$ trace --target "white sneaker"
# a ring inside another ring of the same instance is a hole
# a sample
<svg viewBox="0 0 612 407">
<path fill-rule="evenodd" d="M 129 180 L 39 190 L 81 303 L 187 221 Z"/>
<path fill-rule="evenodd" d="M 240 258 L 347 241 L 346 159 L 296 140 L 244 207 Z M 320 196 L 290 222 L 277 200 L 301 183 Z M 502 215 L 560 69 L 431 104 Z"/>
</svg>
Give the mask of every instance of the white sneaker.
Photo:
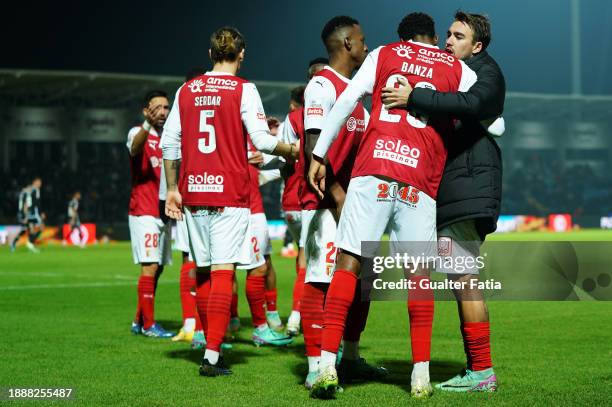
<svg viewBox="0 0 612 407">
<path fill-rule="evenodd" d="M 433 389 L 430 382 L 428 378 L 417 378 L 411 381 L 411 397 L 420 399 L 425 398 L 431 397 L 433 393 Z"/>
<path fill-rule="evenodd" d="M 335 367 L 331 366 L 319 371 L 319 373 L 311 387 L 310 396 L 314 398 L 325 399 L 333 399 L 340 388 L 338 384 L 338 376 Z"/>
<path fill-rule="evenodd" d="M 300 332 L 300 324 L 301 316 L 299 312 L 293 311 L 292 311 L 288 319 L 287 324 L 287 333 L 291 336 L 298 336 Z"/>
</svg>

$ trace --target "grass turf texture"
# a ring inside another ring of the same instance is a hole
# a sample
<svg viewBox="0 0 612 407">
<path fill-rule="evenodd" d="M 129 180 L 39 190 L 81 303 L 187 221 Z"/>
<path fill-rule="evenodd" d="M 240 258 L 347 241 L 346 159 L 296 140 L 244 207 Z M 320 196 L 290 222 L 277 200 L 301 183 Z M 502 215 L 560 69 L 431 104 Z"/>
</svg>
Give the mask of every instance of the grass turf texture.
<svg viewBox="0 0 612 407">
<path fill-rule="evenodd" d="M 231 351 L 225 356 L 235 372 L 231 377 L 202 378 L 197 371 L 202 352 L 189 350 L 189 345 L 131 335 L 128 329 L 135 310 L 138 267 L 132 264 L 129 243 L 86 248 L 44 247 L 40 255 L 33 255 L 21 248 L 13 255 L 5 248 L 0 248 L 0 319 L 2 323 L 0 387 L 75 387 L 75 401 L 29 401 L 22 404 L 114 405 L 119 406 L 297 405 L 325 403 L 310 399 L 302 384 L 307 370 L 302 337 L 287 348 L 257 348 L 252 345 L 248 305 L 244 296 L 244 272 L 239 272 L 240 295 L 239 308 L 243 326 Z M 349 386 L 331 405 L 481 405 L 485 403 L 515 405 L 607 405 L 612 399 L 611 347 L 610 343 L 612 302 L 490 302 L 489 307 L 492 323 L 492 353 L 500 388 L 496 394 L 449 394 L 438 391 L 427 401 L 410 400 L 410 349 L 406 305 L 402 302 L 380 302 L 372 304 L 368 326 L 362 338 L 362 354 L 368 361 L 386 366 L 392 373 L 385 382 Z M 450 378 L 463 367 L 464 357 L 455 303 L 439 301 L 436 305 L 432 349 L 431 376 L 434 383 Z M 156 317 L 165 327 L 178 330 L 180 323 L 178 284 L 179 257 L 175 252 L 175 265 L 167 268 L 161 279 L 156 300 Z M 284 319 L 290 311 L 292 286 L 295 274 L 294 261 L 279 257 L 279 242 L 275 242 L 274 263 L 278 274 L 279 309 Z M 531 233 L 521 239 L 612 240 L 612 232 L 582 231 L 566 234 Z M 496 235 L 494 239 L 520 239 L 521 235 Z"/>
</svg>

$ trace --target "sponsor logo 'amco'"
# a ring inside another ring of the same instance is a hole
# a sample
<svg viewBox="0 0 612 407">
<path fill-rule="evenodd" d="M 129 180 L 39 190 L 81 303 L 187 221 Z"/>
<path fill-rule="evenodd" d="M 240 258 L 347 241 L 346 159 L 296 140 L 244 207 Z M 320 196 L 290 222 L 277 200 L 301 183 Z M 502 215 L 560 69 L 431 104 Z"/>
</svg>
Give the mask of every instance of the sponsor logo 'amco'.
<svg viewBox="0 0 612 407">
<path fill-rule="evenodd" d="M 391 161 L 414 168 L 416 168 L 418 164 L 418 159 L 420 156 L 420 150 L 415 147 L 411 147 L 400 140 L 395 141 L 389 140 L 378 139 L 375 144 L 373 158 L 385 159 Z"/>
<path fill-rule="evenodd" d="M 224 177 L 221 175 L 217 175 L 209 174 L 206 172 L 203 174 L 192 174 L 188 175 L 188 192 L 209 192 L 222 193 L 224 189 Z"/>
<path fill-rule="evenodd" d="M 207 79 L 207 83 L 208 85 L 219 86 L 223 86 L 234 87 L 238 86 L 238 82 L 234 80 L 212 76 Z"/>
<path fill-rule="evenodd" d="M 420 49 L 419 50 L 419 54 L 425 57 L 430 58 L 436 59 L 444 61 L 451 63 L 455 62 L 455 58 L 450 54 L 444 51 L 436 50 L 422 48 Z"/>
</svg>

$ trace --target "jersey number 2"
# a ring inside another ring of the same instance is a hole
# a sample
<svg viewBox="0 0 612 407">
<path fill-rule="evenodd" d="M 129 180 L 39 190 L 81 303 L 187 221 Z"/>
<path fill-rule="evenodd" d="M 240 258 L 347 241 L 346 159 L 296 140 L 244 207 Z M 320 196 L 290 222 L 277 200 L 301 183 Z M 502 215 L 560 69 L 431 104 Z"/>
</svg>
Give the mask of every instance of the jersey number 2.
<svg viewBox="0 0 612 407">
<path fill-rule="evenodd" d="M 214 152 L 216 148 L 216 140 L 215 129 L 212 124 L 208 123 L 208 119 L 214 117 L 214 110 L 201 110 L 200 113 L 200 118 L 199 129 L 200 133 L 204 133 L 205 134 L 198 139 L 198 150 L 204 154 L 208 154 Z"/>
</svg>

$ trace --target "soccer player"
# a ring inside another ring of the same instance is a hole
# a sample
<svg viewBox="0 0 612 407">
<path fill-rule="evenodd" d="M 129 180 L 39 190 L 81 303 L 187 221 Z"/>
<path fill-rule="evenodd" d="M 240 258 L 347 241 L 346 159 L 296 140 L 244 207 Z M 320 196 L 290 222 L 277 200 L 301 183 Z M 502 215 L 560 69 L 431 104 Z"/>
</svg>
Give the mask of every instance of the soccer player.
<svg viewBox="0 0 612 407">
<path fill-rule="evenodd" d="M 304 243 L 301 238 L 302 222 L 302 212 L 303 208 L 300 196 L 304 188 L 308 188 L 306 183 L 305 170 L 302 160 L 298 160 L 294 163 L 286 163 L 281 169 L 281 174 L 285 180 L 285 185 L 282 198 L 282 204 L 289 233 L 298 245 L 298 251 L 296 261 L 296 277 L 293 290 L 292 310 L 287 322 L 287 333 L 292 336 L 298 336 L 300 329 L 301 318 L 300 307 L 304 288 L 306 269 L 306 261 L 304 251 Z M 304 98 L 305 86 L 295 87 L 291 92 L 289 112 L 283 123 L 281 138 L 288 143 L 300 143 L 304 138 Z M 310 61 L 307 73 L 307 80 L 323 69 L 330 61 L 326 58 L 319 57 Z"/>
<path fill-rule="evenodd" d="M 134 334 L 141 333 L 148 337 L 169 338 L 174 335 L 155 322 L 154 313 L 154 304 L 157 282 L 163 270 L 163 266 L 171 263 L 170 231 L 161 219 L 158 204 L 159 184 L 162 160 L 162 152 L 160 146 L 160 136 L 169 111 L 169 103 L 165 91 L 153 90 L 145 95 L 142 112 L 144 119 L 142 125 L 134 127 L 129 131 L 126 144 L 130 155 L 131 181 L 132 186 L 129 207 L 129 223 L 133 260 L 135 264 L 140 264 L 141 272 L 137 286 L 138 302 L 136 315 L 130 331 Z"/>
<path fill-rule="evenodd" d="M 264 256 L 266 263 L 265 289 L 266 311 L 266 319 L 270 328 L 278 332 L 282 331 L 284 327 L 277 309 L 277 300 L 276 271 L 271 259 L 272 246 L 269 240 L 269 233 L 267 225 L 267 220 L 263 211 L 263 202 L 262 200 L 261 213 L 259 221 L 262 229 L 265 224 L 265 238 L 267 241 L 264 252 Z M 281 126 L 280 120 L 275 117 L 271 116 L 266 119 L 271 136 L 278 136 Z M 257 173 L 257 190 L 260 196 L 259 185 L 259 170 Z"/>
<path fill-rule="evenodd" d="M 303 244 L 300 244 L 301 225 L 301 213 L 302 207 L 300 197 L 300 192 L 302 188 L 306 187 L 302 160 L 297 160 L 294 164 L 286 163 L 280 171 L 285 181 L 282 198 L 282 205 L 288 232 L 294 241 L 298 243 L 298 251 L 296 261 L 296 277 L 293 290 L 292 310 L 287 322 L 287 334 L 294 336 L 298 335 L 300 330 L 300 303 L 302 298 L 306 268 Z M 303 136 L 304 111 L 303 104 L 305 86 L 292 88 L 290 102 L 290 113 L 285 117 L 282 136 L 283 141 L 290 143 L 297 143 Z"/>
<path fill-rule="evenodd" d="M 468 89 L 475 80 L 475 74 L 462 62 L 436 47 L 437 39 L 432 18 L 422 13 L 411 13 L 399 23 L 398 32 L 400 41 L 379 47 L 369 54 L 362 66 L 330 112 L 313 153 L 309 174 L 310 185 L 320 192 L 326 189 L 324 160 L 338 132 L 360 99 L 367 94 L 373 95 L 372 116 L 359 148 L 338 229 L 336 243 L 340 250 L 325 305 L 320 373 L 313 386 L 311 396 L 325 398 L 334 397 L 338 384 L 335 361 L 350 305 L 354 299 L 361 264 L 362 242 L 380 240 L 388 225 L 391 230 L 391 242 L 436 242 L 436 225 L 435 198 L 446 158 L 446 151 L 443 139 L 454 128 L 451 120 L 431 120 L 415 117 L 400 109 L 389 111 L 382 106 L 380 92 L 384 86 L 394 84 L 401 75 L 411 83 L 454 92 Z M 411 381 L 411 394 L 415 397 L 428 397 L 432 392 L 429 377 L 430 340 L 433 315 L 433 293 L 423 288 L 410 293 L 408 301 L 414 366 Z M 428 280 L 426 267 L 411 277 L 418 288 L 420 280 Z M 435 255 L 435 244 L 429 245 L 430 253 L 426 243 L 424 255 Z"/>
<path fill-rule="evenodd" d="M 45 214 L 40 210 L 41 201 L 40 190 L 42 186 L 42 180 L 40 177 L 36 177 L 32 182 L 29 192 L 26 196 L 27 202 L 27 212 L 26 214 L 27 218 L 28 240 L 26 243 L 27 248 L 34 253 L 38 253 L 39 251 L 36 247 L 36 241 L 41 234 L 44 227 Z"/>
<path fill-rule="evenodd" d="M 19 196 L 19 209 L 17 217 L 19 222 L 23 225 L 23 228 L 14 239 L 11 245 L 11 250 L 14 251 L 19 238 L 26 233 L 28 234 L 28 240 L 26 246 L 32 253 L 40 253 L 35 245 L 38 238 L 42 232 L 44 226 L 43 221 L 45 217 L 40 208 L 41 199 L 40 196 L 40 189 L 42 186 L 42 179 L 39 177 L 35 177 L 30 184 L 22 189 Z"/>
<path fill-rule="evenodd" d="M 252 340 L 257 346 L 267 344 L 279 346 L 286 345 L 292 342 L 292 338 L 280 333 L 283 327 L 280 317 L 276 308 L 276 278 L 270 255 L 272 251 L 262 197 L 259 187 L 259 165 L 263 163 L 263 157 L 249 140 L 248 146 L 249 154 L 250 222 L 250 233 L 245 236 L 245 245 L 250 253 L 248 265 L 239 265 L 239 268 L 247 270 L 247 274 L 245 290 L 251 313 L 254 330 L 252 336 Z M 271 128 L 270 123 L 268 119 L 268 127 Z"/>
<path fill-rule="evenodd" d="M 304 249 L 307 266 L 301 308 L 302 324 L 309 368 L 305 386 L 309 389 L 318 374 L 321 351 L 321 329 L 323 325 L 323 309 L 335 261 L 336 251 L 336 222 L 341 210 L 358 146 L 367 126 L 368 114 L 362 104 L 357 104 L 352 110 L 342 129 L 337 128 L 339 141 L 331 148 L 329 163 L 330 171 L 329 194 L 319 197 L 309 188 L 303 188 L 300 198 L 303 204 L 301 239 L 304 243 Z M 304 164 L 304 172 L 308 168 L 311 152 L 317 140 L 325 118 L 349 82 L 349 78 L 365 59 L 368 51 L 364 36 L 358 21 L 348 16 L 337 16 L 328 21 L 322 30 L 321 37 L 329 56 L 329 65 L 314 75 L 305 89 L 303 153 L 300 158 Z M 369 366 L 359 354 L 359 340 L 368 315 L 369 302 L 362 302 L 360 294 L 352 306 L 352 314 L 344 334 L 344 352 L 339 366 L 343 382 L 383 377 L 386 373 L 386 369 Z"/>
<path fill-rule="evenodd" d="M 80 246 L 85 247 L 86 243 L 83 239 L 83 235 L 81 229 L 81 224 L 79 214 L 79 205 L 81 197 L 80 191 L 76 191 L 73 195 L 72 199 L 69 201 L 67 210 L 68 222 L 70 226 L 70 235 L 75 230 L 77 230 L 79 237 Z"/>
<path fill-rule="evenodd" d="M 446 165 L 438 193 L 437 212 L 438 237 L 452 238 L 452 253 L 468 258 L 479 256 L 480 248 L 487 234 L 495 230 L 501 199 L 501 153 L 492 136 L 501 136 L 504 130 L 502 114 L 505 94 L 505 80 L 499 66 L 486 50 L 491 38 L 491 28 L 489 20 L 485 16 L 458 11 L 447 33 L 446 50 L 463 61 L 478 74 L 478 80 L 467 93 L 447 93 L 426 89 L 413 89 L 409 86 L 383 89 L 383 103 L 390 107 L 407 107 L 429 115 L 457 115 L 462 123 L 449 146 L 449 159 Z M 464 373 L 435 386 L 441 390 L 458 392 L 479 391 L 496 391 L 497 383 L 491 360 L 489 316 L 487 307 L 481 292 L 476 288 L 471 288 L 470 281 L 477 278 L 475 274 L 449 274 L 449 278 L 465 283 L 465 288 L 455 290 L 467 363 Z"/>
<path fill-rule="evenodd" d="M 211 35 L 209 54 L 213 64 L 212 70 L 187 82 L 178 89 L 169 118 L 164 128 L 164 161 L 168 191 L 166 205 L 166 214 L 173 219 L 185 218 L 193 257 L 198 267 L 196 278 L 196 302 L 207 340 L 206 348 L 199 371 L 202 376 L 228 375 L 233 372 L 225 365 L 220 349 L 229 321 L 235 265 L 248 261 L 243 254 L 243 245 L 249 224 L 249 172 L 247 158 L 247 134 L 257 149 L 264 152 L 296 158 L 298 150 L 295 146 L 283 143 L 269 134 L 265 114 L 260 97 L 254 85 L 236 75 L 245 57 L 245 40 L 237 29 L 223 26 Z"/>
<path fill-rule="evenodd" d="M 20 230 L 17 234 L 12 241 L 10 246 L 11 252 L 15 251 L 18 240 L 25 234 L 27 233 L 28 227 L 27 218 L 28 208 L 28 204 L 29 200 L 28 198 L 31 188 L 31 184 L 30 184 L 23 187 L 19 194 L 18 198 L 18 202 L 17 223 L 21 226 Z"/>
</svg>

